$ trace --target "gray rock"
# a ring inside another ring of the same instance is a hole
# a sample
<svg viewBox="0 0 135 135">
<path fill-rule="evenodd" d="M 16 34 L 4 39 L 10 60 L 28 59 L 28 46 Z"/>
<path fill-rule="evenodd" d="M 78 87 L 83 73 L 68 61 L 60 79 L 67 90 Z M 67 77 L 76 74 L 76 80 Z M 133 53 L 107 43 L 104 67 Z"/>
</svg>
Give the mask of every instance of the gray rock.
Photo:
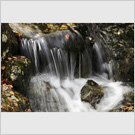
<svg viewBox="0 0 135 135">
<path fill-rule="evenodd" d="M 97 84 L 97 83 L 92 80 L 88 80 L 87 82 L 81 90 L 81 100 L 87 102 L 89 102 L 94 108 L 95 106 L 95 105 L 99 103 L 104 94 L 103 89 L 102 87 Z"/>
<path fill-rule="evenodd" d="M 14 34 L 12 30 L 9 25 L 10 24 L 4 23 L 2 23 L 1 28 L 1 56 L 2 60 L 6 60 L 4 59 L 7 58 L 9 56 L 11 56 L 18 52 L 18 50 L 19 48 L 17 39 L 15 33 Z"/>
<path fill-rule="evenodd" d="M 4 79 L 8 79 L 11 83 L 12 81 L 13 86 L 16 90 L 22 92 L 25 96 L 27 89 L 27 88 L 29 84 L 31 71 L 32 69 L 31 63 L 28 59 L 23 56 L 17 56 L 17 58 L 16 56 L 14 60 L 14 58 L 10 58 L 12 59 L 6 64 L 5 65 L 6 68 L 3 70 L 2 71 L 2 78 Z"/>
</svg>

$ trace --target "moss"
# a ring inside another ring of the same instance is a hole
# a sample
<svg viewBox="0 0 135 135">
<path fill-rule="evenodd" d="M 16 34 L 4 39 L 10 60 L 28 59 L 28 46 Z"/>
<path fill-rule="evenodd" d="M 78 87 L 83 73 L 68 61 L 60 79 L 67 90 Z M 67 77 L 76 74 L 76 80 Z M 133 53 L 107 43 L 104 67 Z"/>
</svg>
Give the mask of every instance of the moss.
<svg viewBox="0 0 135 135">
<path fill-rule="evenodd" d="M 0 57 L 2 57 L 2 61 L 6 59 L 8 56 L 12 56 L 13 54 L 17 53 L 19 48 L 18 47 L 18 42 L 15 34 L 14 34 L 12 30 L 9 26 L 10 25 L 6 23 L 2 23 L 1 28 L 1 52 L 2 56 Z"/>
<path fill-rule="evenodd" d="M 114 78 L 117 81 L 130 82 L 134 82 L 134 24 L 132 23 L 128 23 L 118 24 L 112 23 L 114 24 L 97 24 L 99 27 L 100 31 L 103 35 L 104 39 L 105 40 L 107 44 L 104 44 L 104 47 L 109 50 L 112 54 L 110 57 L 115 61 L 115 64 L 113 68 Z"/>
<path fill-rule="evenodd" d="M 28 85 L 29 85 L 30 76 L 32 67 L 31 66 L 31 62 L 26 58 L 21 58 L 21 56 L 17 56 L 16 59 L 15 59 L 11 57 L 12 60 L 8 61 L 7 65 L 6 63 L 5 66 L 6 67 L 2 72 L 2 79 L 7 79 L 12 82 L 14 87 L 18 90 L 22 92 L 24 94 L 26 93 Z"/>
</svg>

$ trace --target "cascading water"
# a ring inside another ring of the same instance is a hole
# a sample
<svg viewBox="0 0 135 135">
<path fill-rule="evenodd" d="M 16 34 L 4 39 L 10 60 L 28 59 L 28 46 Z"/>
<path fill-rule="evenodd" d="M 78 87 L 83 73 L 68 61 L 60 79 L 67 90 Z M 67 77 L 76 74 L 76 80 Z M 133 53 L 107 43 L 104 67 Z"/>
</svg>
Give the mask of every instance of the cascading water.
<svg viewBox="0 0 135 135">
<path fill-rule="evenodd" d="M 131 91 L 130 87 L 124 86 L 121 85 L 121 82 L 114 82 L 113 80 L 112 65 L 111 67 L 112 61 L 105 61 L 105 55 L 101 45 L 97 42 L 92 46 L 86 44 L 80 34 L 69 31 L 59 31 L 40 37 L 29 39 L 22 39 L 20 48 L 23 54 L 30 59 L 34 67 L 34 75 L 31 79 L 28 95 L 33 111 L 40 112 L 74 112 L 97 111 L 108 111 L 117 105 L 122 99 L 124 93 Z M 81 89 L 85 84 L 88 79 L 92 79 L 100 85 L 104 87 L 104 96 L 99 103 L 95 105 L 97 106 L 94 109 L 90 104 L 81 101 L 80 93 Z"/>
<path fill-rule="evenodd" d="M 62 79 L 66 77 L 72 78 L 73 80 L 76 65 L 77 63 L 76 59 L 78 58 L 79 60 L 79 74 L 81 71 L 81 51 L 85 48 L 81 45 L 83 45 L 83 40 L 77 35 L 69 31 L 65 31 L 59 32 L 59 31 L 52 34 L 46 36 L 28 40 L 26 39 L 22 39 L 21 42 L 21 48 L 22 54 L 29 58 L 32 62 L 35 69 L 36 74 L 40 73 L 41 72 L 49 73 L 56 76 L 60 79 Z M 69 35 L 69 40 L 68 38 Z M 79 53 L 78 51 L 79 49 Z"/>
</svg>

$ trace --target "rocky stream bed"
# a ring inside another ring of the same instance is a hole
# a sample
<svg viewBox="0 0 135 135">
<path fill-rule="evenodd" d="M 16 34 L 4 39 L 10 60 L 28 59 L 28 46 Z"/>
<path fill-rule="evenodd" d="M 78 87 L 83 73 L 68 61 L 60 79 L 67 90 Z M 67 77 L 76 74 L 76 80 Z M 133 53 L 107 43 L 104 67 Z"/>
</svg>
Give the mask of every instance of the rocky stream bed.
<svg viewBox="0 0 135 135">
<path fill-rule="evenodd" d="M 100 42 L 104 46 L 105 52 L 107 57 L 105 59 L 109 64 L 110 59 L 113 59 L 112 68 L 112 73 L 114 82 L 121 81 L 123 86 L 130 87 L 130 92 L 123 94 L 123 99 L 112 109 L 107 111 L 114 112 L 134 112 L 134 24 L 127 23 L 119 24 L 115 23 L 111 24 L 106 24 L 102 23 L 98 24 L 91 24 L 69 23 L 49 23 L 47 24 L 43 23 L 31 24 L 27 23 L 19 24 L 11 24 L 3 23 L 1 26 L 1 112 L 30 112 L 34 111 L 31 106 L 29 96 L 28 98 L 28 93 L 30 81 L 33 76 L 33 72 L 35 72 L 34 66 L 32 60 L 23 55 L 20 48 L 20 43 L 22 38 L 27 38 L 29 39 L 33 37 L 36 38 L 42 36 L 47 35 L 54 32 L 67 30 L 65 31 L 71 32 L 65 35 L 65 40 L 69 40 L 72 33 L 77 39 L 79 36 L 80 42 L 84 42 L 84 46 L 80 46 L 81 50 L 85 49 L 85 46 L 90 46 L 91 49 L 95 41 Z M 104 87 L 97 81 L 90 79 L 82 86 L 80 93 L 81 100 L 85 103 L 89 104 L 94 108 L 101 101 L 104 96 Z M 94 75 L 98 70 L 98 65 L 93 64 L 91 69 L 93 69 L 91 74 Z M 47 83 L 46 86 L 48 91 L 52 91 L 51 90 L 52 85 Z M 83 78 L 86 78 L 86 74 L 88 69 L 86 68 L 84 72 L 81 74 Z M 75 70 L 75 77 L 78 78 L 80 74 L 79 70 Z M 93 53 L 93 60 L 95 56 L 96 57 Z M 87 65 L 88 62 L 83 65 Z M 78 68 L 79 66 L 78 62 L 77 64 Z M 39 60 L 41 63 L 43 61 Z M 42 72 L 42 65 L 41 70 Z"/>
</svg>

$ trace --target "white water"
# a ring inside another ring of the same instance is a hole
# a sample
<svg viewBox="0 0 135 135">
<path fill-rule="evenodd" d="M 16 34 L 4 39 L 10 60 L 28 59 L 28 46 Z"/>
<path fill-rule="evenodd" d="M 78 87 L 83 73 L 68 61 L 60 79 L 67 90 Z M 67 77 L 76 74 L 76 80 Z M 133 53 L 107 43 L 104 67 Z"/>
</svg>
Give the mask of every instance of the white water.
<svg viewBox="0 0 135 135">
<path fill-rule="evenodd" d="M 35 68 L 36 75 L 31 78 L 30 87 L 28 93 L 28 97 L 29 97 L 32 109 L 36 112 L 79 112 L 108 111 L 112 109 L 117 106 L 119 102 L 123 99 L 123 94 L 130 92 L 132 88 L 122 85 L 122 82 L 114 82 L 113 79 L 112 65 L 113 61 L 106 62 L 105 53 L 102 47 L 99 43 L 95 43 L 92 47 L 86 46 L 84 51 L 81 51 L 81 46 L 83 46 L 83 43 L 78 36 L 73 33 L 69 31 L 61 31 L 63 32 L 58 32 L 48 35 L 44 37 L 27 40 L 28 39 L 21 39 L 21 48 L 22 54 L 29 58 Z M 86 84 L 87 80 L 92 80 L 93 80 L 103 87 L 104 91 L 104 95 L 100 102 L 94 108 L 88 103 L 81 101 L 81 95 L 80 95 L 82 87 Z M 75 73 L 78 69 L 78 78 L 74 78 Z M 64 35 L 69 34 L 70 36 L 69 40 L 66 39 Z M 82 78 L 83 75 L 89 78 Z M 95 57 L 93 60 L 93 56 Z"/>
<path fill-rule="evenodd" d="M 43 75 L 38 75 L 32 78 L 30 88 L 33 91 L 30 91 L 30 100 L 33 110 L 37 112 L 39 111 L 58 112 L 68 111 L 71 112 L 88 112 L 99 111 L 103 112 L 104 111 L 108 111 L 114 108 L 123 98 L 123 94 L 130 92 L 132 88 L 126 86 L 122 86 L 122 82 L 114 82 L 110 80 L 104 79 L 106 78 L 97 77 L 93 77 L 85 79 L 81 78 L 72 80 L 67 79 L 62 82 L 58 80 L 58 78 L 48 76 L 47 74 L 41 74 Z M 95 109 L 88 103 L 81 101 L 81 98 L 80 93 L 81 89 L 85 84 L 88 79 L 92 79 L 104 88 L 104 95 L 99 104 L 97 104 Z M 49 91 L 47 90 L 45 81 L 49 82 L 52 87 Z M 38 99 L 39 101 L 36 100 Z"/>
</svg>

